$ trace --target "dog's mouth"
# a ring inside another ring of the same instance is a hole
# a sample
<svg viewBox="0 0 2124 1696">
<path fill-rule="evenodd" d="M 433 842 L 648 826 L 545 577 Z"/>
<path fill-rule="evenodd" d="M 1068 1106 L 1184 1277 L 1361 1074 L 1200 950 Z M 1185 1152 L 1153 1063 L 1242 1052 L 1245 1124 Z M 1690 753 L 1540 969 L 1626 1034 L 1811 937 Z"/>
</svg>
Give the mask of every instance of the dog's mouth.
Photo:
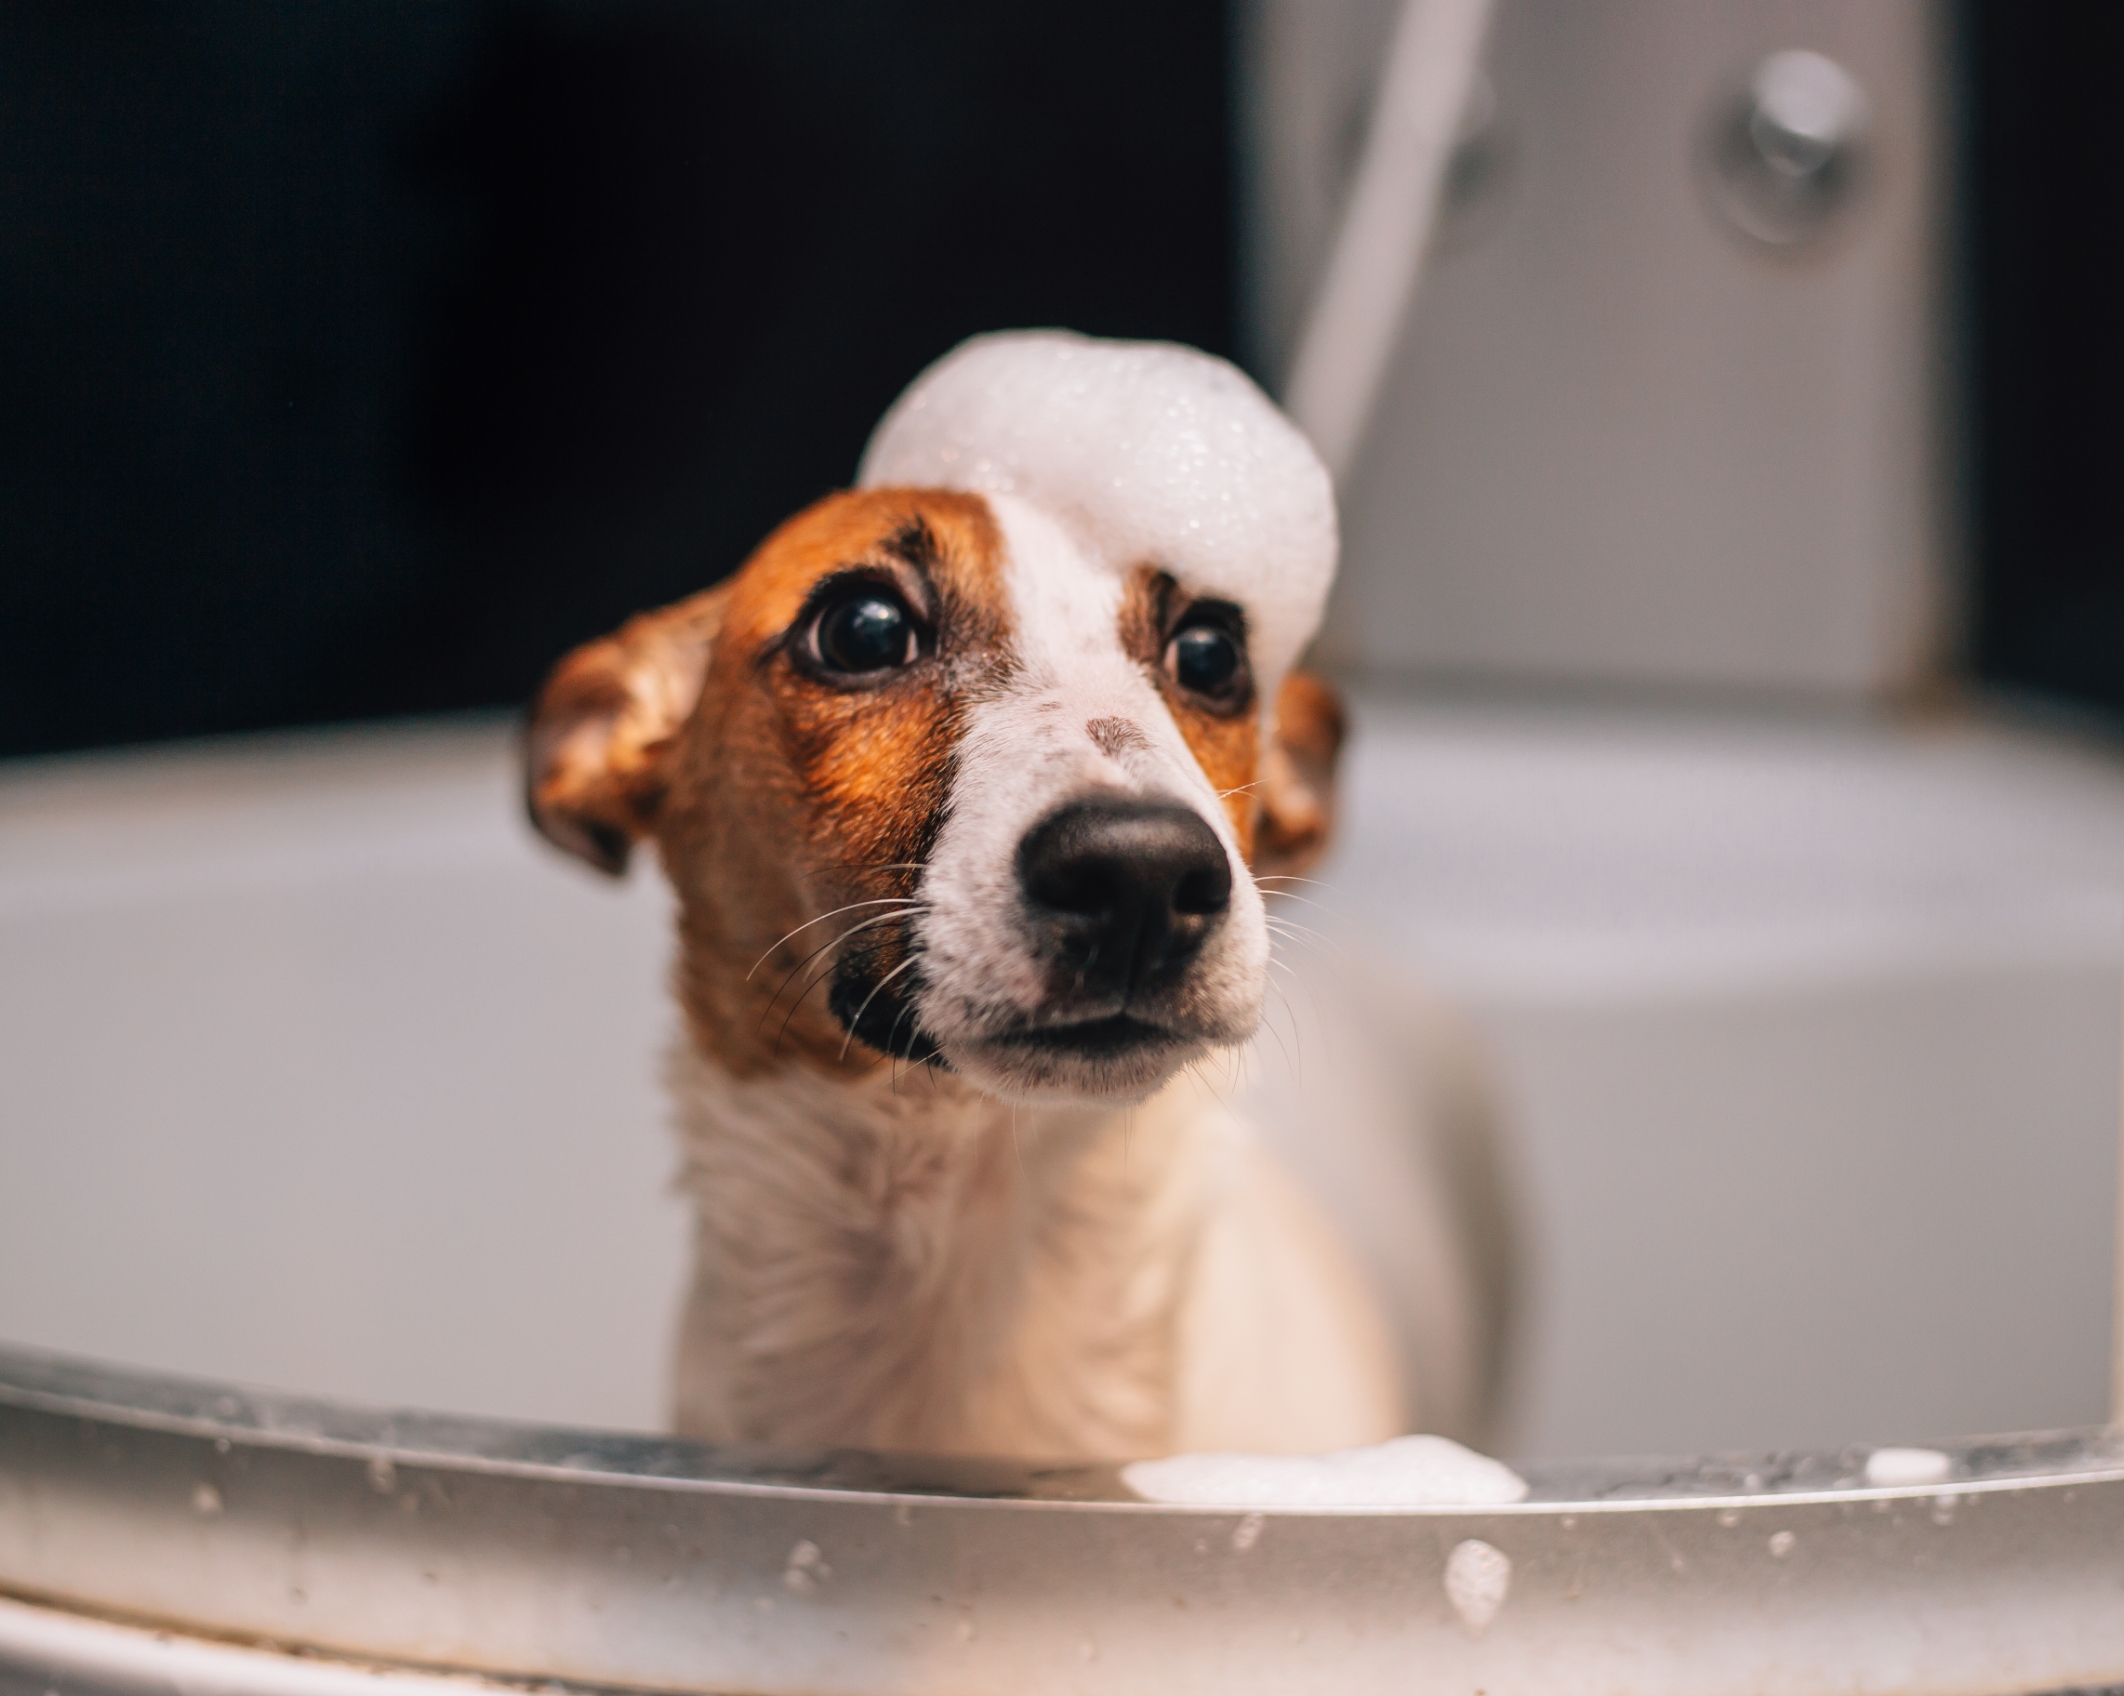
<svg viewBox="0 0 2124 1696">
<path fill-rule="evenodd" d="M 1081 1102 L 1143 1098 L 1163 1085 L 1177 1068 L 1214 1045 L 1184 1028 L 1124 1011 L 1085 1018 L 1018 1023 L 987 1031 L 966 1044 L 957 1068 L 995 1092 L 1026 1099 Z"/>
<path fill-rule="evenodd" d="M 995 1045 L 1006 1048 L 1093 1060 L 1123 1058 L 1154 1048 L 1165 1049 L 1181 1039 L 1167 1027 L 1123 1012 L 1080 1021 L 1005 1030 L 988 1039 Z"/>
</svg>

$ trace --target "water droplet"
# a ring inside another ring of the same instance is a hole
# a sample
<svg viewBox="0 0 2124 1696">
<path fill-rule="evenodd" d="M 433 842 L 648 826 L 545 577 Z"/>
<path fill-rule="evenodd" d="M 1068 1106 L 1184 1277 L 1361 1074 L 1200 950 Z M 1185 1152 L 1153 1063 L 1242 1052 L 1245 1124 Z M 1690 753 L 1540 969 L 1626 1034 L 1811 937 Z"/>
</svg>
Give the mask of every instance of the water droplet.
<svg viewBox="0 0 2124 1696">
<path fill-rule="evenodd" d="M 1498 1614 L 1508 1594 L 1511 1577 L 1511 1560 L 1501 1551 L 1480 1539 L 1468 1539 L 1458 1544 L 1449 1555 L 1445 1571 L 1445 1589 L 1452 1608 L 1470 1632 L 1479 1636 Z"/>
<path fill-rule="evenodd" d="M 1781 1559 L 1789 1555 L 1796 1545 L 1796 1535 L 1789 1530 L 1780 1530 L 1772 1535 L 1768 1541 L 1769 1551 L 1773 1557 Z"/>
<path fill-rule="evenodd" d="M 976 1630 L 970 1619 L 963 1618 L 958 1622 L 957 1631 L 958 1640 L 963 1643 L 970 1642 L 976 1637 Z"/>
<path fill-rule="evenodd" d="M 1944 1526 L 1952 1523 L 1958 1503 L 1959 1497 L 1955 1492 L 1943 1492 L 1934 1498 L 1930 1516 L 1934 1524 Z"/>
<path fill-rule="evenodd" d="M 395 1465 L 388 1457 L 377 1456 L 370 1459 L 367 1465 L 367 1474 L 371 1488 L 379 1494 L 390 1495 L 395 1492 L 397 1480 Z"/>
<path fill-rule="evenodd" d="M 832 1569 L 823 1559 L 822 1552 L 816 1543 L 806 1539 L 798 1542 L 791 1551 L 783 1575 L 784 1585 L 793 1592 L 802 1595 L 815 1594 L 821 1583 L 832 1576 Z"/>
<path fill-rule="evenodd" d="M 1738 1525 L 1741 1515 L 1737 1509 L 1728 1508 L 1720 1511 L 1717 1517 L 1717 1522 L 1720 1527 L 1726 1529 L 1731 1529 Z"/>
<path fill-rule="evenodd" d="M 1080 1660 L 1087 1664 L 1091 1663 L 1097 1660 L 1099 1653 L 1097 1645 L 1087 1637 L 1080 1643 L 1079 1654 Z"/>
<path fill-rule="evenodd" d="M 904 1501 L 895 1505 L 893 1518 L 896 1524 L 902 1527 L 910 1526 L 913 1522 L 913 1504 Z"/>
<path fill-rule="evenodd" d="M 223 1501 L 217 1489 L 211 1484 L 203 1482 L 195 1486 L 191 1496 L 191 1506 L 194 1512 L 205 1517 L 218 1516 L 223 1510 Z"/>
<path fill-rule="evenodd" d="M 214 1445 L 215 1452 L 220 1455 L 226 1455 L 231 1452 L 232 1446 L 230 1439 L 225 1436 L 215 1438 Z"/>
<path fill-rule="evenodd" d="M 1246 1514 L 1240 1521 L 1232 1534 L 1231 1547 L 1235 1552 L 1244 1553 L 1249 1551 L 1257 1544 L 1264 1526 L 1264 1517 L 1260 1512 Z"/>
</svg>

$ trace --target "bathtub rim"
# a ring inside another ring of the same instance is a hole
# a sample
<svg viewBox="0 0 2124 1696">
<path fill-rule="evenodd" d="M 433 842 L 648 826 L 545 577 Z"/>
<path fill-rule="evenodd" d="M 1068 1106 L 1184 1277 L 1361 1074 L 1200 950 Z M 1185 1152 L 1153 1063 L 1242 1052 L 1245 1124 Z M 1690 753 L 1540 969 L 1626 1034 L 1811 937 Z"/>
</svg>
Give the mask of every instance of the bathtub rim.
<svg viewBox="0 0 2124 1696">
<path fill-rule="evenodd" d="M 1684 1459 L 1608 1458 L 1522 1465 L 1529 1499 L 1495 1507 L 1214 1509 L 1140 1501 L 1112 1467 L 710 1447 L 676 1439 L 364 1408 L 0 1346 L 0 1593 L 46 1617 L 80 1616 L 404 1673 L 671 1691 L 850 1691 L 907 1688 L 916 1668 L 939 1689 L 1047 1689 L 1076 1689 L 1089 1666 L 1049 1619 L 1060 1574 L 1095 1600 L 1099 1689 L 1175 1691 L 1196 1684 L 1234 1692 L 1295 1688 L 1330 1655 L 1340 1690 L 1399 1687 L 1386 1673 L 1412 1653 L 1479 1678 L 1492 1696 L 1626 1676 L 1641 1690 L 1679 1689 L 1657 1666 L 1661 1621 L 1735 1666 L 1734 1689 L 1809 1691 L 1832 1663 L 1850 1690 L 2024 1690 L 2111 1683 L 2124 1676 L 2124 1616 L 2109 1568 L 2124 1514 L 2124 1435 L 2109 1427 L 1945 1443 L 1953 1476 L 1927 1485 L 1867 1485 L 1866 1449 Z M 1509 1551 L 1513 1584 L 1495 1626 L 1482 1632 L 1451 1604 L 1446 1565 L 1470 1539 Z M 20 1609 L 0 1613 L 0 1672 L 20 1656 Z M 82 1689 L 115 1688 L 107 1655 L 72 1670 Z"/>
</svg>

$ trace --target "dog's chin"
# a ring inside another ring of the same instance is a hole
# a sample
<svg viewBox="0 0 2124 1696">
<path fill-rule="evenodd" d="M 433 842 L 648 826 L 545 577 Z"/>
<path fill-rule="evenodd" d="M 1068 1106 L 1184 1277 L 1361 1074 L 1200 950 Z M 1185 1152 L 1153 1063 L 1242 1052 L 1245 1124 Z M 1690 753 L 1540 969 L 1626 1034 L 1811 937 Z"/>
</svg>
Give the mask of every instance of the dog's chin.
<svg viewBox="0 0 2124 1696">
<path fill-rule="evenodd" d="M 1075 1022 L 1028 1025 L 964 1041 L 943 1043 L 944 1056 L 953 1069 L 990 1095 L 1037 1104 L 1110 1104 L 1141 1100 L 1155 1093 L 1184 1067 L 1226 1043 L 1119 1012 Z"/>
</svg>

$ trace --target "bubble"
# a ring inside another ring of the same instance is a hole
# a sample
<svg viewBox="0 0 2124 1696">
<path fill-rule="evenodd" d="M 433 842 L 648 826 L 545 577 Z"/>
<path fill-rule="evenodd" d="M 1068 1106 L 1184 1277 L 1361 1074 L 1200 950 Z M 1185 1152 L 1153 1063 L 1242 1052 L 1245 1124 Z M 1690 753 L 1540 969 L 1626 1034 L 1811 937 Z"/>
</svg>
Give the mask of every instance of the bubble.
<svg viewBox="0 0 2124 1696">
<path fill-rule="evenodd" d="M 832 1576 L 832 1569 L 824 1560 L 820 1546 L 808 1539 L 799 1541 L 790 1552 L 782 1576 L 785 1587 L 799 1595 L 815 1595 L 823 1582 Z"/>
<path fill-rule="evenodd" d="M 1486 1630 L 1505 1602 L 1511 1581 L 1512 1562 L 1502 1551 L 1479 1539 L 1467 1539 L 1455 1546 L 1448 1558 L 1445 1573 L 1445 1588 L 1450 1605 L 1466 1627 L 1477 1636 Z"/>
</svg>

